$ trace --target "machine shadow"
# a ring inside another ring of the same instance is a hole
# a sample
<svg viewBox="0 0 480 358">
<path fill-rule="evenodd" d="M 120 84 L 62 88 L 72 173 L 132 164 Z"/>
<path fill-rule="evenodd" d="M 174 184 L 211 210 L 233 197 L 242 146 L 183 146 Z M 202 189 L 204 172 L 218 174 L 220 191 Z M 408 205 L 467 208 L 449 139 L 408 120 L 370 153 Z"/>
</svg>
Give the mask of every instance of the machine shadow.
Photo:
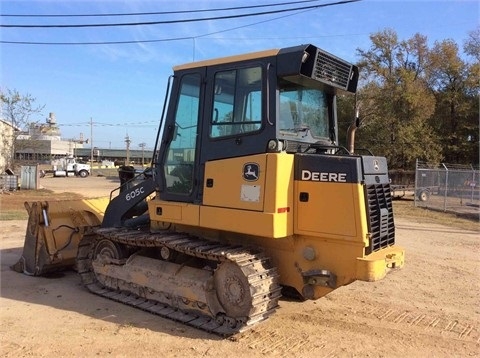
<svg viewBox="0 0 480 358">
<path fill-rule="evenodd" d="M 214 340 L 223 340 L 224 338 L 189 326 L 184 324 L 145 312 L 139 309 L 92 294 L 83 287 L 76 272 L 72 270 L 54 273 L 44 277 L 37 277 L 29 276 L 13 271 L 10 267 L 16 263 L 22 254 L 23 247 L 0 249 L 1 276 L 0 283 L 0 294 L 1 298 L 50 307 L 64 311 L 74 312 L 94 319 L 121 325 L 126 325 L 185 338 Z M 7 308 L 8 304 L 4 302 L 1 309 Z"/>
</svg>

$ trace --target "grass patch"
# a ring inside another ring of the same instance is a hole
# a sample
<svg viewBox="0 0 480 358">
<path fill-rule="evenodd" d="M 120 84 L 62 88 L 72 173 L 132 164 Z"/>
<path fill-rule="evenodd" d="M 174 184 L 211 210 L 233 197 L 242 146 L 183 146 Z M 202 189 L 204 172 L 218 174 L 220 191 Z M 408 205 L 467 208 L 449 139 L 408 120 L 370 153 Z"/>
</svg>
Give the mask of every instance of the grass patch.
<svg viewBox="0 0 480 358">
<path fill-rule="evenodd" d="M 25 220 L 29 217 L 24 205 L 24 202 L 47 201 L 69 200 L 82 199 L 82 195 L 74 193 L 54 193 L 53 191 L 45 189 L 41 189 L 39 190 L 20 190 L 12 192 L 7 192 L 0 194 L 0 220 Z"/>
<path fill-rule="evenodd" d="M 5 211 L 2 210 L 0 213 L 0 221 L 11 220 L 27 220 L 28 218 L 28 214 L 26 210 L 20 211 L 17 210 Z"/>
<path fill-rule="evenodd" d="M 399 217 L 410 220 L 410 221 L 420 223 L 433 223 L 475 231 L 480 231 L 480 224 L 478 219 L 465 217 L 456 214 L 437 211 L 425 208 L 415 207 L 413 200 L 402 200 L 393 200 L 393 208 L 395 217 Z"/>
</svg>

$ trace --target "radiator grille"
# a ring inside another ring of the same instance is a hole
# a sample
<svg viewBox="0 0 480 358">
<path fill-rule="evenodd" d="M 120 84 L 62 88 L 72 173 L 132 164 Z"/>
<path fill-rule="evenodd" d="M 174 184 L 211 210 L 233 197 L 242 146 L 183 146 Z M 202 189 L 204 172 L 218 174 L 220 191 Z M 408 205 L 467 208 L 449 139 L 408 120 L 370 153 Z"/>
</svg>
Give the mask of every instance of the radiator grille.
<svg viewBox="0 0 480 358">
<path fill-rule="evenodd" d="M 341 60 L 327 53 L 318 50 L 316 56 L 314 69 L 312 73 L 312 78 L 322 81 L 343 89 L 347 91 L 352 75 L 352 65 Z"/>
<path fill-rule="evenodd" d="M 370 246 L 366 248 L 366 254 L 368 254 L 394 244 L 395 242 L 395 230 L 393 214 L 391 193 L 389 184 L 366 185 L 366 191 L 368 207 L 369 221 L 369 230 L 371 234 L 370 241 Z"/>
</svg>

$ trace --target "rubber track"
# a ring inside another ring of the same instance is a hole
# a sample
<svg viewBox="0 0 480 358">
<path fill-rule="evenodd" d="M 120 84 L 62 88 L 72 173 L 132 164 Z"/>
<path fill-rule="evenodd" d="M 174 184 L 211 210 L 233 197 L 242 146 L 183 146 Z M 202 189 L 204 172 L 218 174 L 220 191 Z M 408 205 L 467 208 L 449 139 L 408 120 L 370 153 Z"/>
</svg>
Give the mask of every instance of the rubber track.
<svg viewBox="0 0 480 358">
<path fill-rule="evenodd" d="M 240 246 L 233 246 L 216 243 L 185 234 L 170 232 L 154 233 L 123 229 L 108 228 L 96 230 L 95 234 L 85 235 L 79 245 L 77 260 L 77 269 L 82 279 L 83 284 L 92 292 L 101 296 L 177 321 L 184 323 L 199 329 L 226 337 L 243 331 L 255 324 L 264 320 L 273 313 L 278 305 L 278 301 L 281 295 L 281 288 L 278 283 L 278 274 L 275 268 L 271 268 L 269 261 L 262 253 L 253 251 Z M 91 257 L 96 241 L 103 238 L 134 247 L 158 247 L 165 246 L 171 249 L 184 254 L 214 261 L 219 263 L 228 260 L 234 262 L 245 272 L 242 268 L 254 267 L 256 272 L 247 276 L 250 285 L 255 287 L 254 291 L 252 315 L 244 322 L 237 321 L 235 327 L 230 323 L 236 319 L 225 319 L 223 323 L 217 322 L 214 317 L 180 309 L 155 301 L 140 297 L 131 292 L 124 292 L 104 287 L 95 277 L 91 263 Z"/>
</svg>

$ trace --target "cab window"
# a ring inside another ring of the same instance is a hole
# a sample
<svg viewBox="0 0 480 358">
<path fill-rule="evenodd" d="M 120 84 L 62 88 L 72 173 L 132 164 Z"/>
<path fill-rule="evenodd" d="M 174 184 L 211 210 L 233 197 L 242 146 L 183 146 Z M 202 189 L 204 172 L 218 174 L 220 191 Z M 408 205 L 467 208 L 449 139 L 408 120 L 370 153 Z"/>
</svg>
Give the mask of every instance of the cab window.
<svg viewBox="0 0 480 358">
<path fill-rule="evenodd" d="M 192 192 L 194 180 L 193 181 L 195 157 L 195 150 L 197 142 L 197 133 L 199 113 L 200 75 L 196 74 L 190 74 L 183 77 L 180 89 L 180 93 L 177 104 L 175 116 L 175 127 L 172 141 L 170 143 L 167 153 L 167 159 L 165 163 L 165 174 L 166 188 L 167 192 L 188 195 Z"/>
<path fill-rule="evenodd" d="M 261 126 L 262 110 L 262 70 L 260 66 L 248 68 L 224 71 L 215 73 L 213 113 L 211 118 L 210 135 L 213 138 L 235 135 L 252 132 L 259 130 Z"/>
</svg>

